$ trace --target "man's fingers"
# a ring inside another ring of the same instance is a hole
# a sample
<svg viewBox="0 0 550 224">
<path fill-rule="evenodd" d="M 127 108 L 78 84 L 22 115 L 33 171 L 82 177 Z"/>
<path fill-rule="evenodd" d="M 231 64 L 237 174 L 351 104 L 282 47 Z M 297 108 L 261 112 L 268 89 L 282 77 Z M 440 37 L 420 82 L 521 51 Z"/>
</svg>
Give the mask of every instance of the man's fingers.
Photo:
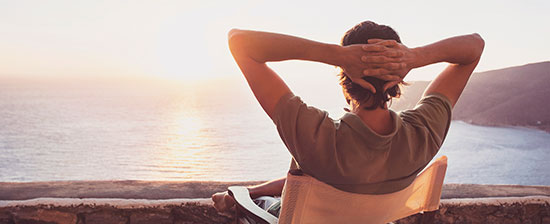
<svg viewBox="0 0 550 224">
<path fill-rule="evenodd" d="M 375 43 L 378 45 L 382 45 L 388 47 L 393 47 L 398 45 L 398 42 L 394 40 L 386 40 L 382 41 Z"/>
<path fill-rule="evenodd" d="M 384 84 L 383 88 L 383 92 L 390 88 L 402 82 L 402 80 L 399 76 L 395 75 L 383 75 L 379 76 L 375 76 L 378 78 L 388 81 L 388 82 Z M 363 79 L 359 78 L 352 80 L 352 81 L 357 84 L 370 91 L 374 94 L 376 91 L 375 87 L 371 84 Z"/>
<path fill-rule="evenodd" d="M 386 63 L 395 62 L 399 62 L 403 59 L 399 58 L 389 57 L 379 55 L 376 55 L 372 56 L 362 56 L 360 60 L 366 63 Z"/>
<path fill-rule="evenodd" d="M 365 55 L 382 56 L 384 56 L 394 58 L 400 58 L 404 56 L 405 55 L 402 51 L 391 48 L 388 48 L 384 46 L 378 45 L 373 45 L 377 47 L 372 47 L 368 45 L 364 45 L 370 47 L 365 47 L 362 49 L 369 49 L 363 51 L 369 52 Z M 379 49 L 377 48 L 384 48 L 384 50 L 378 51 L 375 49 Z"/>
<path fill-rule="evenodd" d="M 217 211 L 222 212 L 228 209 L 228 205 L 226 204 L 225 197 L 226 192 L 220 192 L 213 194 L 211 198 L 214 203 L 214 206 Z"/>
<path fill-rule="evenodd" d="M 375 38 L 371 39 L 368 39 L 367 43 L 368 42 L 370 44 L 376 44 L 376 43 L 384 41 L 384 39 L 380 39 Z"/>
<path fill-rule="evenodd" d="M 384 92 L 388 89 L 400 83 L 401 81 L 402 80 L 397 80 L 395 81 L 391 81 L 384 84 L 383 89 Z"/>
<path fill-rule="evenodd" d="M 400 51 L 393 50 L 391 51 L 387 51 L 383 53 L 385 56 L 390 57 L 400 57 L 404 56 L 404 53 Z"/>
<path fill-rule="evenodd" d="M 361 78 L 357 78 L 359 79 L 352 79 L 353 82 L 357 84 L 358 84 L 364 88 L 369 90 L 373 93 L 376 93 L 376 90 L 374 86 L 368 82 Z"/>
<path fill-rule="evenodd" d="M 369 39 L 367 42 L 370 44 L 374 44 L 381 45 L 389 47 L 397 46 L 398 44 L 398 42 L 394 40 L 376 39 Z"/>
<path fill-rule="evenodd" d="M 392 72 L 384 68 L 374 68 L 372 69 L 365 69 L 363 72 L 364 75 L 367 76 L 378 76 L 387 75 L 391 73 Z"/>
<path fill-rule="evenodd" d="M 406 67 L 406 63 L 385 63 L 380 65 L 377 67 L 381 67 L 389 70 L 400 70 L 405 68 Z"/>
<path fill-rule="evenodd" d="M 386 47 L 382 45 L 367 44 L 362 46 L 362 49 L 367 52 L 381 52 L 386 50 Z"/>
</svg>

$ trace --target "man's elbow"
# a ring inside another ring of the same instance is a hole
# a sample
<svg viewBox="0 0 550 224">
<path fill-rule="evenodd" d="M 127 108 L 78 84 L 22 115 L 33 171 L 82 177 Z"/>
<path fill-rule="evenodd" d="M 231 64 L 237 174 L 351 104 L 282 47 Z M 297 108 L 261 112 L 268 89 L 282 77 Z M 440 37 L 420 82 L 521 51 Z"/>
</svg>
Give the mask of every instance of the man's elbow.
<svg viewBox="0 0 550 224">
<path fill-rule="evenodd" d="M 241 30 L 234 28 L 232 29 L 228 32 L 228 41 L 230 41 L 240 33 L 241 33 Z"/>
<path fill-rule="evenodd" d="M 238 51 L 236 50 L 242 49 L 242 45 L 244 36 L 245 35 L 245 31 L 233 28 L 228 33 L 228 41 L 229 47 L 232 53 L 234 54 Z"/>
<path fill-rule="evenodd" d="M 480 34 L 476 33 L 475 33 L 471 35 L 475 42 L 476 50 L 476 54 L 478 57 L 478 59 L 481 55 L 483 51 L 485 46 L 485 42 L 483 38 L 482 38 Z"/>
<path fill-rule="evenodd" d="M 228 41 L 230 45 L 235 44 L 241 44 L 247 40 L 244 39 L 247 39 L 250 33 L 250 31 L 233 28 L 228 33 Z"/>
</svg>

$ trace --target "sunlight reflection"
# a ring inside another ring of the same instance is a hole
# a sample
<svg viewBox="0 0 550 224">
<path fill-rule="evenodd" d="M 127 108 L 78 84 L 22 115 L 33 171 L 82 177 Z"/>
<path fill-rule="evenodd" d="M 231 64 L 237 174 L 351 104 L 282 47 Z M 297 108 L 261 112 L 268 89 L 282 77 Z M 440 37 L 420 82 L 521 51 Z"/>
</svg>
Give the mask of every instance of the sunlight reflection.
<svg viewBox="0 0 550 224">
<path fill-rule="evenodd" d="M 165 141 L 165 146 L 162 150 L 157 150 L 155 162 L 156 166 L 155 179 L 192 179 L 198 175 L 205 175 L 208 162 L 208 157 L 203 155 L 207 149 L 205 146 L 208 136 L 204 136 L 204 124 L 201 117 L 197 111 L 180 113 L 174 113 L 170 122 L 171 124 L 167 133 L 173 133 L 168 135 Z"/>
</svg>

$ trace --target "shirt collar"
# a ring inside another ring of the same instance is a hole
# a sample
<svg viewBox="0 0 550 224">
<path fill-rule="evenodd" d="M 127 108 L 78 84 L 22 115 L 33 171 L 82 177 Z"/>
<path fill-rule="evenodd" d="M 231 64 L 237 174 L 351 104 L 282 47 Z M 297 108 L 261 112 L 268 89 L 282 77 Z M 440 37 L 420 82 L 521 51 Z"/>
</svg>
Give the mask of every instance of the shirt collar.
<svg viewBox="0 0 550 224">
<path fill-rule="evenodd" d="M 391 133 L 384 135 L 378 134 L 364 123 L 356 114 L 348 112 L 340 119 L 347 124 L 353 129 L 361 136 L 367 141 L 369 142 L 369 147 L 372 143 L 372 146 L 385 146 L 389 144 L 397 132 L 401 124 L 401 117 L 397 115 L 397 113 L 390 109 L 389 111 L 392 118 L 392 124 L 393 128 Z"/>
</svg>

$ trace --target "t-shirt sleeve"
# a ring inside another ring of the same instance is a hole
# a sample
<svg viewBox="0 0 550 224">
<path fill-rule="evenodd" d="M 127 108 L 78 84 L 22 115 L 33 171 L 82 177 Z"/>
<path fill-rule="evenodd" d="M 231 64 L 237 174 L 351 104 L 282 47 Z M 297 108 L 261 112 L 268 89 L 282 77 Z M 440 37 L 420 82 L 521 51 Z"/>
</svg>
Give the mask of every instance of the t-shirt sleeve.
<svg viewBox="0 0 550 224">
<path fill-rule="evenodd" d="M 331 146 L 334 146 L 336 126 L 333 120 L 329 117 L 327 112 L 305 104 L 300 98 L 291 93 L 283 96 L 276 105 L 274 113 L 272 117 L 273 121 L 277 127 L 278 133 L 286 146 L 300 167 L 306 169 L 310 167 L 317 167 L 321 163 L 327 159 L 325 155 L 329 155 L 332 153 L 326 151 L 332 149 Z"/>
<path fill-rule="evenodd" d="M 436 93 L 432 93 L 422 98 L 418 103 L 414 109 L 401 112 L 401 116 L 404 122 L 406 122 L 418 128 L 421 128 L 427 132 L 427 136 L 421 136 L 424 137 L 429 137 L 438 149 L 440 148 L 447 134 L 450 125 L 452 114 L 452 107 L 448 98 L 443 95 Z"/>
</svg>

